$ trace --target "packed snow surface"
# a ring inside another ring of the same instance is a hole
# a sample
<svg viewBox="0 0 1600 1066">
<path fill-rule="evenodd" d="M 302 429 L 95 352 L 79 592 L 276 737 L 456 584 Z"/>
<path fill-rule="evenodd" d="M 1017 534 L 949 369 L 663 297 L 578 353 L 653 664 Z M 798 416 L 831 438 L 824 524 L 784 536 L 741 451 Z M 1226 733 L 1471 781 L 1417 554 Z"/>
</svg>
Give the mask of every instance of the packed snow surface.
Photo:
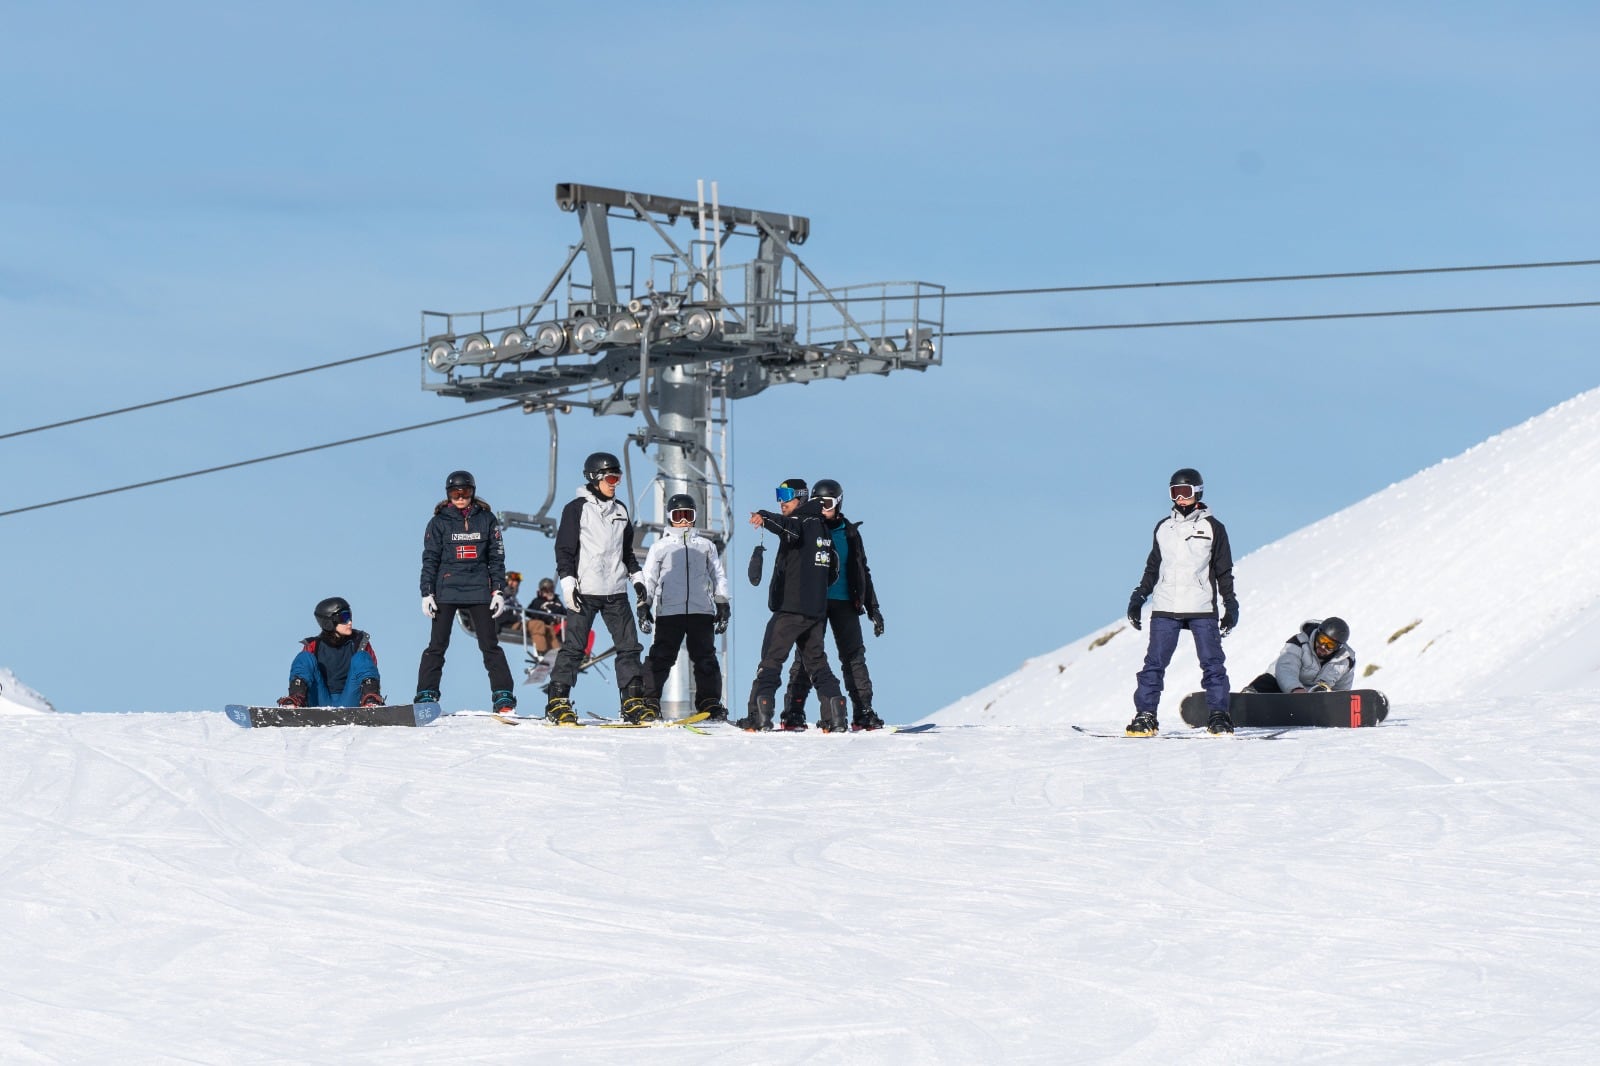
<svg viewBox="0 0 1600 1066">
<path fill-rule="evenodd" d="M 1174 662 L 1160 737 L 1121 738 L 1144 640 L 1116 622 L 935 715 L 942 728 L 922 735 L 565 730 L 454 716 L 422 729 L 239 729 L 219 714 L 0 714 L 0 1062 L 601 1062 L 1592 1063 L 1600 1038 L 1600 737 L 1594 630 L 1600 531 L 1575 487 L 1600 458 L 1600 399 L 1590 393 L 1238 562 L 1243 625 L 1226 643 L 1236 686 L 1263 668 L 1302 619 L 1335 612 L 1350 620 L 1359 659 L 1394 702 L 1382 726 L 1219 737 L 1181 729 L 1173 701 L 1197 682 L 1192 655 Z M 584 683 L 578 697 L 604 706 L 604 685 Z"/>
<path fill-rule="evenodd" d="M 1103 739 L 1043 726 L 949 728 L 925 735 L 564 730 L 456 717 L 419 729 L 240 730 L 218 714 L 56 715 L 0 719 L 0 904 L 9 928 L 0 970 L 0 1062 L 616 1062 L 1589 1062 L 1600 1041 L 1600 826 L 1600 698 L 1561 697 L 1409 705 L 1376 729 L 1301 731 L 1279 738 Z"/>
</svg>

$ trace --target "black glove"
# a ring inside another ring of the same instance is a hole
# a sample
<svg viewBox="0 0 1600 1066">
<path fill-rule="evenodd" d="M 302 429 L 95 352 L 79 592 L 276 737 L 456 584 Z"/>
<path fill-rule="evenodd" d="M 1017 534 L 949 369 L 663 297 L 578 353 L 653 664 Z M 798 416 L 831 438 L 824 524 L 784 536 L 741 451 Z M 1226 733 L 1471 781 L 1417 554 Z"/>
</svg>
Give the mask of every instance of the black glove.
<svg viewBox="0 0 1600 1066">
<path fill-rule="evenodd" d="M 645 635 L 653 632 L 653 616 L 648 603 L 640 602 L 637 607 L 636 614 L 639 628 Z"/>
<path fill-rule="evenodd" d="M 1142 609 L 1145 597 L 1136 591 L 1130 599 L 1127 612 L 1127 617 L 1132 628 L 1136 631 L 1142 630 Z"/>
<path fill-rule="evenodd" d="M 716 619 L 714 625 L 714 632 L 718 634 L 725 633 L 728 627 L 731 615 L 731 607 L 727 601 L 717 601 L 716 606 Z"/>
<path fill-rule="evenodd" d="M 881 612 L 876 606 L 867 610 L 867 615 L 873 626 L 873 632 L 875 637 L 880 637 L 884 634 L 885 623 Z"/>
<path fill-rule="evenodd" d="M 636 594 L 636 598 L 639 602 L 644 603 L 648 602 L 648 597 L 646 587 L 640 582 L 634 582 L 633 587 Z"/>
<path fill-rule="evenodd" d="M 750 583 L 754 586 L 759 586 L 762 580 L 763 558 L 765 547 L 764 543 L 758 543 L 751 555 L 747 569 L 747 573 Z"/>
<path fill-rule="evenodd" d="M 1238 604 L 1234 601 L 1225 604 L 1225 609 L 1220 624 L 1220 636 L 1228 636 L 1237 625 L 1239 613 Z"/>
</svg>

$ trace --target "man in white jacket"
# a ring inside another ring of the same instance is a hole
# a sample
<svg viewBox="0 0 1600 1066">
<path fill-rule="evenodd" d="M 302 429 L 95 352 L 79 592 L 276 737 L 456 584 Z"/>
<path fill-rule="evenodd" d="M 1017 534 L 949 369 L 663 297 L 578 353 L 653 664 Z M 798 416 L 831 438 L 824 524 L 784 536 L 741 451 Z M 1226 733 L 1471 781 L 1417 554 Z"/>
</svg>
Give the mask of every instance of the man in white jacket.
<svg viewBox="0 0 1600 1066">
<path fill-rule="evenodd" d="M 1170 477 L 1171 513 L 1156 525 L 1144 573 L 1129 602 L 1127 616 L 1135 631 L 1142 627 L 1141 611 L 1147 598 L 1151 601 L 1151 628 L 1145 661 L 1137 676 L 1134 718 L 1125 731 L 1130 736 L 1151 736 L 1158 732 L 1157 707 L 1164 684 L 1164 674 L 1184 629 L 1193 635 L 1209 712 L 1208 730 L 1213 733 L 1234 732 L 1229 709 L 1229 685 L 1221 639 L 1238 623 L 1238 605 L 1233 586 L 1231 550 L 1225 528 L 1201 501 L 1204 487 L 1198 470 L 1182 467 Z M 1223 613 L 1219 624 L 1219 603 Z"/>
<path fill-rule="evenodd" d="M 632 723 L 650 720 L 653 716 L 643 698 L 641 647 L 626 597 L 630 583 L 641 602 L 646 594 L 633 546 L 633 525 L 625 504 L 615 496 L 623 471 L 615 454 L 600 452 L 589 455 L 584 464 L 585 485 L 562 511 L 556 539 L 555 556 L 562 601 L 567 610 L 564 641 L 551 672 L 545 716 L 554 725 L 577 725 L 570 695 L 596 615 L 601 617 L 614 641 L 616 679 L 621 693 L 623 718 Z"/>
<path fill-rule="evenodd" d="M 723 678 L 713 636 L 725 631 L 730 617 L 728 584 L 716 545 L 694 528 L 699 513 L 694 497 L 680 492 L 667 500 L 669 528 L 649 549 L 643 570 L 647 599 L 636 608 L 640 628 L 646 633 L 656 633 L 644 666 L 644 691 L 646 703 L 658 714 L 661 692 L 686 638 L 694 674 L 695 712 L 706 712 L 712 720 L 725 721 L 729 715 L 722 699 Z"/>
</svg>

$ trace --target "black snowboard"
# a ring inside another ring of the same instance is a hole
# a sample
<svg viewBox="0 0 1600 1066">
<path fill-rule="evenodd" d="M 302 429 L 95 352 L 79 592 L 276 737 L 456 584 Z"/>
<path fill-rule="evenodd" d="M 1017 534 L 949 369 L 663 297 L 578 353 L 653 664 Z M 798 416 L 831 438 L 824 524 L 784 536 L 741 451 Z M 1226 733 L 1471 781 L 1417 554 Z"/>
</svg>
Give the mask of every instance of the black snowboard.
<svg viewBox="0 0 1600 1066">
<path fill-rule="evenodd" d="M 1388 715 L 1387 697 L 1377 690 L 1355 689 L 1341 692 L 1297 693 L 1233 693 L 1230 697 L 1230 712 L 1235 726 L 1292 727 L 1304 726 L 1335 727 L 1374 726 Z M 1192 727 L 1205 727 L 1210 717 L 1204 693 L 1196 692 L 1183 698 L 1180 711 L 1183 722 Z"/>
<path fill-rule="evenodd" d="M 412 705 L 390 705 L 374 707 L 294 707 L 227 705 L 225 711 L 230 720 L 243 727 L 307 727 L 352 725 L 375 726 L 419 726 L 428 724 L 439 716 L 441 708 L 438 703 L 421 703 Z"/>
</svg>

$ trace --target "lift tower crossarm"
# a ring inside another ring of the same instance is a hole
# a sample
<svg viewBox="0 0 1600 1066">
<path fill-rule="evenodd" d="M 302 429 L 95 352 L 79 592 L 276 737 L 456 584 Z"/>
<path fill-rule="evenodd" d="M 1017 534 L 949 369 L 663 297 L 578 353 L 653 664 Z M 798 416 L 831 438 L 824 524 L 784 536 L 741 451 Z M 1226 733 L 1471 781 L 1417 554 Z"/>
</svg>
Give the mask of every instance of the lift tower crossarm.
<svg viewBox="0 0 1600 1066">
<path fill-rule="evenodd" d="M 681 215 L 693 219 L 698 226 L 701 222 L 702 207 L 698 203 L 678 198 L 651 194 L 633 193 L 622 190 L 574 183 L 557 183 L 555 193 L 556 204 L 564 211 L 573 212 L 586 205 L 595 204 L 663 215 L 671 222 Z M 731 223 L 756 227 L 763 223 L 785 234 L 787 243 L 801 245 L 809 236 L 810 219 L 802 216 L 720 205 L 718 211 L 721 218 Z"/>
</svg>

